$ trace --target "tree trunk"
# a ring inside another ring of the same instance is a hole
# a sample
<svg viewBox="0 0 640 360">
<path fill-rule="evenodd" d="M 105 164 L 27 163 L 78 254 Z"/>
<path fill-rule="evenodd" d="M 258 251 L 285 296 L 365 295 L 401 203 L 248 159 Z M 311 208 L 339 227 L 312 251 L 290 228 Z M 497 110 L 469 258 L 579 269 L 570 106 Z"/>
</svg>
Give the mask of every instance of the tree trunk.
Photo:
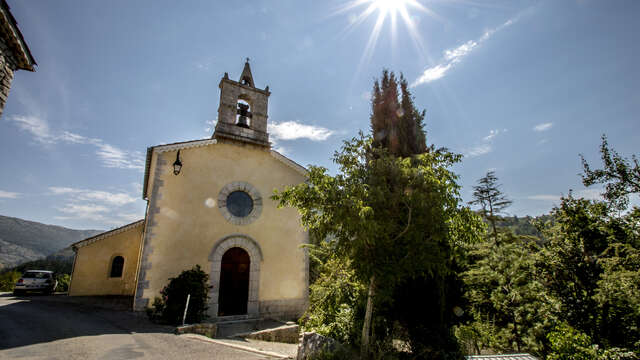
<svg viewBox="0 0 640 360">
<path fill-rule="evenodd" d="M 369 351 L 371 327 L 373 307 L 373 298 L 375 294 L 375 275 L 372 275 L 370 281 L 369 289 L 368 292 L 366 309 L 363 327 L 362 333 L 361 344 L 361 359 L 367 359 L 369 356 Z"/>
<path fill-rule="evenodd" d="M 489 220 L 491 223 L 493 231 L 493 234 L 496 244 L 498 243 L 498 237 L 496 225 L 496 220 L 494 216 L 493 208 L 491 200 L 489 198 L 490 215 Z"/>
</svg>

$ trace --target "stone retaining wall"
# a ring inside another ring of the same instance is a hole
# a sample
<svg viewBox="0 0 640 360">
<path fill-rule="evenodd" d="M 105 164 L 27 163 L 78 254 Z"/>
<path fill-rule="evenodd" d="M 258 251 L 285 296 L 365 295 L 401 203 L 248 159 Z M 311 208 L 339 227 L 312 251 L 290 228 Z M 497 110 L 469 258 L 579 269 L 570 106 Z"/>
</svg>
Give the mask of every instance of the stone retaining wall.
<svg viewBox="0 0 640 360">
<path fill-rule="evenodd" d="M 176 328 L 175 333 L 179 335 L 189 333 L 203 335 L 211 338 L 215 338 L 217 333 L 217 325 L 213 323 L 199 323 L 201 324 L 196 324 L 180 326 Z"/>
</svg>

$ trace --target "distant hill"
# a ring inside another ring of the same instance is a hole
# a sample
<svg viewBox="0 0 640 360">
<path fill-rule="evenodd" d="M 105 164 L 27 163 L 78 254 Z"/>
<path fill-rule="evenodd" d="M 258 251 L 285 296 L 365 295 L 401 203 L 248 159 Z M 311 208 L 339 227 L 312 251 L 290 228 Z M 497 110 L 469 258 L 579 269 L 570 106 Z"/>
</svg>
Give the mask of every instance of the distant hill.
<svg viewBox="0 0 640 360">
<path fill-rule="evenodd" d="M 12 267 L 25 262 L 47 257 L 48 256 L 59 252 L 68 247 L 73 243 L 103 232 L 102 230 L 77 230 L 10 217 L 0 215 L 0 268 Z M 68 255 L 68 250 L 62 252 Z"/>
</svg>

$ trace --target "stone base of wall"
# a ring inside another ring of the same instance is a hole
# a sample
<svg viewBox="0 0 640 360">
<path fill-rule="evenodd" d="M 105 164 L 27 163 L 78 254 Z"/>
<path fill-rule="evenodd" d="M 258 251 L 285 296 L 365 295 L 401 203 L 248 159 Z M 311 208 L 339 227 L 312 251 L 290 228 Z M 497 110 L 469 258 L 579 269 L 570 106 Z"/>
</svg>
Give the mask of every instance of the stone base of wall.
<svg viewBox="0 0 640 360">
<path fill-rule="evenodd" d="M 197 324 L 180 326 L 176 328 L 175 333 L 179 335 L 182 334 L 190 333 L 202 335 L 212 338 L 216 337 L 217 329 L 217 324 L 211 323 L 200 323 L 202 324 Z"/>
<path fill-rule="evenodd" d="M 296 320 L 304 313 L 308 305 L 307 299 L 286 299 L 280 300 L 259 301 L 259 313 L 261 317 L 285 321 Z"/>
<path fill-rule="evenodd" d="M 324 351 L 332 352 L 332 351 L 336 350 L 339 344 L 335 340 L 318 334 L 314 332 L 304 332 L 300 337 L 297 355 L 296 360 L 305 360 L 311 358 L 315 354 Z"/>
<path fill-rule="evenodd" d="M 75 296 L 55 297 L 55 299 L 62 299 L 66 302 L 92 306 L 97 308 L 101 308 L 114 310 L 129 311 L 132 309 L 133 301 L 133 296 L 117 295 L 103 295 L 101 296 Z"/>
<path fill-rule="evenodd" d="M 246 335 L 245 338 L 265 341 L 276 342 L 288 343 L 293 344 L 297 344 L 299 340 L 299 326 L 295 324 L 291 324 L 269 329 L 254 332 Z"/>
</svg>

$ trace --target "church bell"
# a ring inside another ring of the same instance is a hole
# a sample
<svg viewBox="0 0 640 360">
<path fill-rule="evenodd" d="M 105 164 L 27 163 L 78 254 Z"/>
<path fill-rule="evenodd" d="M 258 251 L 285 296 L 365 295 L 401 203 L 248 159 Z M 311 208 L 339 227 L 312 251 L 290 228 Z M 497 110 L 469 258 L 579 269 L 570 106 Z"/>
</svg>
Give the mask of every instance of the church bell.
<svg viewBox="0 0 640 360">
<path fill-rule="evenodd" d="M 249 109 L 249 105 L 241 103 L 238 103 L 238 105 L 237 114 L 240 115 L 238 119 L 238 121 L 236 125 L 241 127 L 248 128 L 249 128 L 247 118 L 251 118 L 252 114 L 248 111 Z"/>
</svg>

